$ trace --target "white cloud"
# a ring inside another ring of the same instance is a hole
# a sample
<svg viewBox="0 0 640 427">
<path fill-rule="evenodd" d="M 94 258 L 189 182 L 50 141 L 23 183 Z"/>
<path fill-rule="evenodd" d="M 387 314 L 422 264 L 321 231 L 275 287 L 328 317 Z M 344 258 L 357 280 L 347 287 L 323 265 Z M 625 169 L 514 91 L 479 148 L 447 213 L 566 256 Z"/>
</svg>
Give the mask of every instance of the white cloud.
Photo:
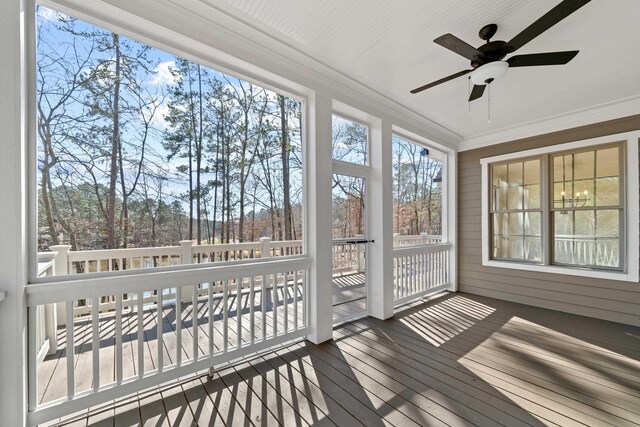
<svg viewBox="0 0 640 427">
<path fill-rule="evenodd" d="M 175 67 L 175 61 L 167 61 L 159 64 L 154 71 L 155 75 L 153 79 L 148 82 L 153 85 L 161 85 L 172 84 L 176 83 L 176 77 L 171 73 L 170 69 Z"/>
</svg>

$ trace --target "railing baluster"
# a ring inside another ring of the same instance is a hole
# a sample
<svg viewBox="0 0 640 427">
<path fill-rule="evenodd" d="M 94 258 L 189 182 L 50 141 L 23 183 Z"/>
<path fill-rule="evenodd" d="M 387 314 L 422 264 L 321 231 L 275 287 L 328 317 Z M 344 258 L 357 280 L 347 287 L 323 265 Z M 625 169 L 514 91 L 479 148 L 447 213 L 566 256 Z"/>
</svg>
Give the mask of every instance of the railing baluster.
<svg viewBox="0 0 640 427">
<path fill-rule="evenodd" d="M 176 366 L 182 366 L 182 323 L 181 319 L 182 315 L 182 286 L 178 285 L 176 288 L 175 312 L 176 334 L 177 341 L 176 348 Z"/>
<path fill-rule="evenodd" d="M 272 283 L 272 302 L 273 300 L 272 309 L 272 319 L 273 323 L 272 325 L 273 335 L 274 339 L 277 335 L 277 307 L 278 303 L 277 286 L 278 274 L 274 272 Z"/>
<path fill-rule="evenodd" d="M 288 284 L 289 276 L 290 272 L 284 272 L 283 275 L 284 282 L 283 285 L 283 293 L 284 315 L 284 332 L 285 334 L 289 332 L 289 327 L 288 310 L 289 302 L 288 304 L 289 299 Z"/>
<path fill-rule="evenodd" d="M 138 377 L 143 379 L 144 373 L 144 318 L 143 320 L 144 312 L 143 308 L 144 298 L 144 292 L 140 290 L 137 294 L 137 333 L 138 355 Z"/>
<path fill-rule="evenodd" d="M 122 294 L 118 293 L 116 296 L 115 328 L 115 334 L 116 356 L 115 365 L 116 363 L 116 380 L 117 384 L 121 384 L 123 379 L 123 353 L 122 348 L 123 344 L 122 339 Z"/>
<path fill-rule="evenodd" d="M 92 302 L 92 360 L 93 388 L 94 392 L 98 391 L 100 387 L 99 355 L 100 347 L 99 317 L 99 297 L 93 297 Z"/>
<path fill-rule="evenodd" d="M 163 360 L 163 299 L 162 288 L 157 288 L 157 301 L 156 303 L 157 317 L 157 368 L 158 372 L 162 372 L 164 367 Z"/>
<path fill-rule="evenodd" d="M 249 315 L 250 319 L 250 343 L 253 345 L 255 341 L 255 318 L 254 314 L 255 298 L 255 292 L 254 288 L 255 284 L 255 276 L 250 276 L 250 286 L 249 295 L 250 311 Z"/>
<path fill-rule="evenodd" d="M 237 336 L 237 349 L 240 349 L 242 346 L 242 289 L 242 280 L 239 276 L 236 280 L 236 314 L 237 332 L 236 330 Z"/>
<path fill-rule="evenodd" d="M 294 276 L 293 291 L 294 319 L 294 331 L 298 331 L 298 287 L 299 271 L 297 270 L 293 272 Z"/>
<path fill-rule="evenodd" d="M 192 307 L 192 324 L 193 346 L 192 350 L 193 352 L 193 362 L 197 361 L 199 357 L 198 336 L 198 311 L 198 299 L 199 295 L 198 284 L 193 284 Z"/>
<path fill-rule="evenodd" d="M 261 318 L 262 338 L 264 342 L 266 339 L 266 295 L 267 291 L 266 288 L 267 276 L 262 274 L 261 287 L 261 310 L 262 314 Z"/>
<path fill-rule="evenodd" d="M 208 287 L 207 293 L 208 301 L 208 313 L 209 321 L 208 325 L 209 341 L 209 356 L 213 356 L 214 352 L 214 329 L 213 296 L 213 288 L 216 282 L 209 282 Z"/>
<path fill-rule="evenodd" d="M 224 279 L 222 283 L 223 285 L 223 348 L 225 354 L 228 349 L 228 281 Z"/>
<path fill-rule="evenodd" d="M 73 300 L 69 300 L 65 302 L 66 308 L 66 357 L 67 379 L 67 395 L 69 400 L 73 399 L 75 393 L 74 366 L 74 345 Z"/>
</svg>

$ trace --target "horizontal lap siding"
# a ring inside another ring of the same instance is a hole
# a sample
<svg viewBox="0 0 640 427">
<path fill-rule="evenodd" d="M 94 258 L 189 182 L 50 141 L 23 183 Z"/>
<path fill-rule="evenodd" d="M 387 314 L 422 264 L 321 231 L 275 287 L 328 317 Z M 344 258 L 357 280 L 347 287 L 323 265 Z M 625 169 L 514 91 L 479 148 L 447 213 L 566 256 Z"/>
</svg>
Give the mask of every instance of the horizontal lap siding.
<svg viewBox="0 0 640 427">
<path fill-rule="evenodd" d="M 553 133 L 459 153 L 458 160 L 458 282 L 460 291 L 582 315 L 640 326 L 640 284 L 582 277 L 542 273 L 482 266 L 481 253 L 481 177 L 480 159 L 508 153 L 636 130 L 640 129 L 640 115 L 629 117 Z"/>
</svg>

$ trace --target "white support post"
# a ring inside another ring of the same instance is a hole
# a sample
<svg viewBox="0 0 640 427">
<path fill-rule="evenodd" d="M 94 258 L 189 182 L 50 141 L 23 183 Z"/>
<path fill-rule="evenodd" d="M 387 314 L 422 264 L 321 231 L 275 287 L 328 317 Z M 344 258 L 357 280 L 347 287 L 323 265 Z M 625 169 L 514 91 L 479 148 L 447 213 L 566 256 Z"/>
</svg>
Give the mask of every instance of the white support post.
<svg viewBox="0 0 640 427">
<path fill-rule="evenodd" d="M 69 269 L 68 254 L 71 248 L 71 245 L 55 245 L 48 248 L 53 252 L 56 253 L 54 260 L 54 266 L 53 276 L 60 276 L 69 274 Z"/>
<path fill-rule="evenodd" d="M 365 259 L 366 253 L 365 248 L 366 244 L 358 244 L 356 245 L 357 257 L 357 273 L 361 273 L 365 271 L 365 264 L 366 266 Z M 355 239 L 364 239 L 366 235 L 358 234 L 354 236 L 357 238 Z"/>
<path fill-rule="evenodd" d="M 386 319 L 392 317 L 394 312 L 393 254 L 394 236 L 393 230 L 392 159 L 392 128 L 390 123 L 384 121 L 373 126 L 371 130 L 372 138 L 370 149 L 371 169 L 369 199 L 369 209 L 370 238 L 375 242 L 370 244 L 368 264 L 369 302 L 369 315 L 381 319 Z"/>
<path fill-rule="evenodd" d="M 449 283 L 447 290 L 454 292 L 458 291 L 457 274 L 457 200 L 456 196 L 457 192 L 457 153 L 453 151 L 447 152 L 446 161 L 443 165 L 443 189 L 445 189 L 442 206 L 445 211 L 442 213 L 443 219 L 442 223 L 441 242 L 448 242 L 452 244 L 449 255 L 448 273 Z"/>
<path fill-rule="evenodd" d="M 22 82 L 35 82 L 35 68 L 22 80 L 21 53 L 22 46 L 20 34 L 21 24 L 21 6 L 35 8 L 31 1 L 3 1 L 0 16 L 0 56 L 2 60 L 2 77 L 0 81 L 0 145 L 2 152 L 0 159 L 0 181 L 2 185 L 2 208 L 0 212 L 0 235 L 4 238 L 0 250 L 0 293 L 7 292 L 0 306 L 0 376 L 0 416 L 2 425 L 20 427 L 26 424 L 27 401 L 26 378 L 27 355 L 26 334 L 26 293 L 28 254 L 35 254 L 35 245 L 30 245 L 34 250 L 26 249 L 25 228 L 29 215 L 26 205 L 28 186 L 30 191 L 36 186 L 27 184 L 35 182 L 35 178 L 27 180 L 26 159 L 31 151 L 23 151 L 23 143 L 29 136 L 23 132 L 23 120 L 27 114 L 21 101 Z M 26 14 L 27 28 L 33 28 L 33 12 Z M 27 62 L 32 65 L 36 59 L 32 57 Z M 26 43 L 32 45 L 33 38 Z"/>
<path fill-rule="evenodd" d="M 61 276 L 69 274 L 69 265 L 68 258 L 71 245 L 55 245 L 48 248 L 56 254 L 54 259 L 53 272 L 53 276 Z M 64 326 L 66 321 L 66 303 L 57 303 L 56 306 L 55 313 L 56 325 L 59 326 Z M 50 340 L 50 346 L 52 343 Z"/>
<path fill-rule="evenodd" d="M 181 250 L 181 264 L 192 264 L 193 258 L 193 241 L 189 240 L 180 240 Z M 192 299 L 194 290 L 192 290 L 198 286 L 196 285 L 194 286 L 182 286 L 181 295 L 181 303 L 189 303 Z M 186 283 L 181 285 L 187 285 Z"/>
<path fill-rule="evenodd" d="M 307 233 L 305 239 L 307 250 L 313 261 L 309 276 L 308 298 L 310 333 L 307 338 L 317 344 L 332 339 L 333 333 L 332 281 L 331 205 L 332 153 L 332 100 L 319 94 L 314 94 L 309 99 L 307 106 L 308 117 L 306 155 L 307 160 L 306 191 L 306 205 Z"/>
<path fill-rule="evenodd" d="M 262 237 L 258 240 L 260 240 L 261 246 L 261 258 L 266 258 L 271 257 L 270 248 L 271 242 L 271 238 L 269 237 Z"/>
</svg>

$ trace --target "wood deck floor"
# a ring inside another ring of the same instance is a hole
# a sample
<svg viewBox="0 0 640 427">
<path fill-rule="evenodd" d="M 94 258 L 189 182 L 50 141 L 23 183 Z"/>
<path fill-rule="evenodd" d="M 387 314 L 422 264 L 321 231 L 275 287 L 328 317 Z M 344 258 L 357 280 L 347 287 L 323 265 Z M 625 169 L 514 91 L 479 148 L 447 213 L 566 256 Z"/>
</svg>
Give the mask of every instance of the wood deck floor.
<svg viewBox="0 0 640 427">
<path fill-rule="evenodd" d="M 368 318 L 339 326 L 334 331 L 334 340 L 317 346 L 307 342 L 298 343 L 218 372 L 211 380 L 204 374 L 160 387 L 117 402 L 105 409 L 93 409 L 61 424 L 66 426 L 282 425 L 286 426 L 327 425 L 403 426 L 424 425 L 538 426 L 543 425 L 631 426 L 640 424 L 640 328 L 612 323 L 465 294 L 451 294 L 428 302 L 413 304 L 386 322 Z"/>
</svg>

